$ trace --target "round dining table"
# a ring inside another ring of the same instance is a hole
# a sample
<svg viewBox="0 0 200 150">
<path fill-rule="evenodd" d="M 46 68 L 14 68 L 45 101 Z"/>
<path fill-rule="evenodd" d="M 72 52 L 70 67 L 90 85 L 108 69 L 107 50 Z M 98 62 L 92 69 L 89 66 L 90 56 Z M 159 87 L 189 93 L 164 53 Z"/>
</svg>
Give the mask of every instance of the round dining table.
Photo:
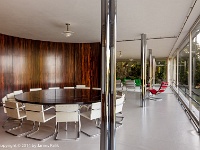
<svg viewBox="0 0 200 150">
<path fill-rule="evenodd" d="M 85 104 L 89 104 L 102 101 L 101 100 L 101 90 L 85 89 L 48 89 L 44 90 L 34 91 L 29 92 L 25 92 L 21 94 L 15 96 L 16 101 L 24 103 L 40 104 L 47 105 L 67 104 L 81 104 L 79 105 Z"/>
</svg>

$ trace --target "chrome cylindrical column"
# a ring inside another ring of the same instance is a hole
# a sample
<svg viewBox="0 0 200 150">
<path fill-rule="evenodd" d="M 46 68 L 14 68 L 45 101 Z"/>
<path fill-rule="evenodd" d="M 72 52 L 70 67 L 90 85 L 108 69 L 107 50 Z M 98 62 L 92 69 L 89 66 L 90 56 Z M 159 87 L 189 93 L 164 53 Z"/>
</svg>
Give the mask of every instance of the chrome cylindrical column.
<svg viewBox="0 0 200 150">
<path fill-rule="evenodd" d="M 145 56 L 147 48 L 146 38 L 146 34 L 141 34 L 141 76 L 142 84 L 141 86 L 142 90 L 140 103 L 141 107 L 144 107 L 145 106 L 146 92 L 146 54 Z"/>
<path fill-rule="evenodd" d="M 149 88 L 152 88 L 152 78 L 153 64 L 153 59 L 152 56 L 153 58 L 152 53 L 152 49 L 149 49 Z"/>
<path fill-rule="evenodd" d="M 116 11 L 117 5 L 116 0 L 102 0 L 101 3 L 101 12 L 102 18 L 101 16 L 102 40 L 102 58 L 102 71 L 102 83 L 102 96 L 102 109 L 101 107 L 102 113 L 101 134 L 100 149 L 103 150 L 114 150 L 116 149 L 115 138 L 115 114 L 116 92 Z"/>
<path fill-rule="evenodd" d="M 110 81 L 109 86 L 110 92 L 109 90 L 110 96 L 109 100 L 108 105 L 109 103 L 108 108 L 108 150 L 114 150 L 116 149 L 115 138 L 115 130 L 116 132 L 115 125 L 115 114 L 116 96 L 116 19 L 117 5 L 117 1 L 115 0 L 109 0 L 109 40 L 110 58 Z"/>
<path fill-rule="evenodd" d="M 156 63 L 155 56 L 152 56 L 153 65 L 152 78 L 153 78 L 152 85 L 156 84 L 155 83 L 155 77 L 156 67 Z"/>
<path fill-rule="evenodd" d="M 102 52 L 101 73 L 102 71 L 101 78 L 101 96 L 102 94 L 101 101 L 101 123 L 100 146 L 100 150 L 108 150 L 108 134 L 107 136 L 108 120 L 107 118 L 108 114 L 107 110 L 108 102 L 108 84 L 107 84 L 109 79 L 108 78 L 108 65 L 109 57 L 107 54 L 108 47 L 107 35 L 109 31 L 109 28 L 107 24 L 108 16 L 108 0 L 102 0 L 101 3 L 101 38 Z"/>
</svg>

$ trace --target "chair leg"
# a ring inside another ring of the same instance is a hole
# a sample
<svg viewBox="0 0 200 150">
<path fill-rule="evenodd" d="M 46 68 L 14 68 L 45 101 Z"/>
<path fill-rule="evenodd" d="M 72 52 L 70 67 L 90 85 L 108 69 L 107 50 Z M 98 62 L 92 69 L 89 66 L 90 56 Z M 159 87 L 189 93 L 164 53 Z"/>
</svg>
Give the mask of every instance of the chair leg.
<svg viewBox="0 0 200 150">
<path fill-rule="evenodd" d="M 159 101 L 163 99 L 162 98 L 156 97 L 155 96 L 155 95 L 151 96 L 150 95 L 149 100 Z"/>
<path fill-rule="evenodd" d="M 119 121 L 115 121 L 117 122 L 115 123 L 120 125 L 115 127 L 118 128 L 122 126 L 123 125 L 122 122 L 124 118 L 123 116 L 116 116 L 116 118 L 120 118 L 122 120 Z M 122 114 L 122 112 L 118 112 L 121 114 Z"/>
<path fill-rule="evenodd" d="M 78 140 L 80 137 L 80 119 L 78 122 L 78 126 L 77 137 L 73 138 L 58 138 L 59 130 L 59 122 L 56 123 L 56 128 L 55 135 L 56 133 L 55 138 L 55 140 Z M 76 126 L 77 122 L 75 122 L 75 130 L 77 127 Z M 66 130 L 67 127 L 64 129 Z M 67 122 L 66 125 L 67 126 Z"/>
<path fill-rule="evenodd" d="M 95 137 L 100 135 L 100 133 L 94 134 L 90 135 L 92 134 L 89 134 L 86 132 L 82 130 L 81 131 L 81 132 L 90 137 Z"/>
<path fill-rule="evenodd" d="M 2 128 L 5 128 L 6 123 L 10 121 L 14 121 L 19 122 L 21 120 L 17 119 L 16 119 L 8 117 L 4 123 L 3 122 Z"/>
<path fill-rule="evenodd" d="M 40 138 L 32 137 L 32 135 L 33 135 L 39 131 L 40 127 L 40 122 L 38 122 L 38 125 L 36 130 L 25 136 L 28 138 L 35 139 L 35 140 L 44 141 L 50 138 L 55 135 L 55 132 L 51 134 L 44 138 Z M 35 128 L 35 122 L 33 128 L 34 130 Z"/>
<path fill-rule="evenodd" d="M 100 135 L 100 132 L 96 134 L 90 134 L 82 130 L 81 131 L 81 132 L 90 137 L 95 137 Z M 100 129 L 100 123 L 101 123 L 99 118 L 95 120 L 95 124 L 97 129 Z"/>
<path fill-rule="evenodd" d="M 15 127 L 12 128 L 5 131 L 6 132 L 12 135 L 17 136 L 19 137 L 27 134 L 31 132 L 33 130 L 29 130 L 25 132 L 17 134 L 18 133 L 14 133 L 11 131 L 14 131 L 18 129 L 22 128 L 23 124 L 23 119 L 21 119 L 20 122 L 19 126 Z"/>
<path fill-rule="evenodd" d="M 121 122 L 116 122 L 116 130 L 117 129 L 123 125 Z M 117 125 L 118 123 L 119 125 L 118 127 Z"/>
<path fill-rule="evenodd" d="M 100 128 L 101 121 L 100 118 L 97 118 L 95 121 L 96 127 L 99 128 Z"/>
</svg>

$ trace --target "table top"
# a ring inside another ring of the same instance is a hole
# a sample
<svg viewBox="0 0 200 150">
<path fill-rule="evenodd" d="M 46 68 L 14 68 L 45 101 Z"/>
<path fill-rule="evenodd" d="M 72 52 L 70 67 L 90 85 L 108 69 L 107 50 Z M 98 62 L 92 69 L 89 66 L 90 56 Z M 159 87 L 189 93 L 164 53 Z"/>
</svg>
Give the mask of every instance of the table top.
<svg viewBox="0 0 200 150">
<path fill-rule="evenodd" d="M 39 104 L 47 105 L 64 104 L 90 104 L 96 102 L 100 102 L 101 100 L 101 90 L 83 89 L 46 89 L 48 90 L 33 91 L 29 92 L 25 92 L 21 94 L 15 96 L 16 101 L 24 103 L 28 103 Z"/>
</svg>

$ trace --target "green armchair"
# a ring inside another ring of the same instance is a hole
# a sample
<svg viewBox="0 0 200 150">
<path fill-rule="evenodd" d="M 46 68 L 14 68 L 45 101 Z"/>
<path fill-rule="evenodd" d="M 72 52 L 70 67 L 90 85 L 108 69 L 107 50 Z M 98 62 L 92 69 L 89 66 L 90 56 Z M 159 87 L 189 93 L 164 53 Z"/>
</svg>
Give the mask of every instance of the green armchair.
<svg viewBox="0 0 200 150">
<path fill-rule="evenodd" d="M 137 86 L 141 86 L 141 80 L 139 79 L 135 79 L 135 85 Z"/>
</svg>

